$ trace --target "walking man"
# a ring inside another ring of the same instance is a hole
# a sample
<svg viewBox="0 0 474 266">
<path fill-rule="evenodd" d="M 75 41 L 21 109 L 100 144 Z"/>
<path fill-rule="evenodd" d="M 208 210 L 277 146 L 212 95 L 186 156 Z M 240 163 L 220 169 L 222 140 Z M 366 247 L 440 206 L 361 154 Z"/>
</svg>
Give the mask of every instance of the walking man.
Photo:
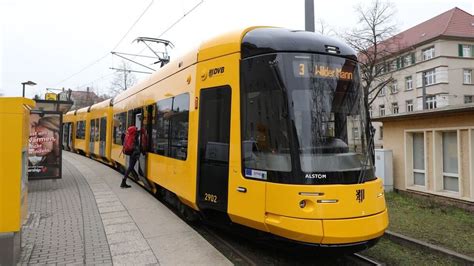
<svg viewBox="0 0 474 266">
<path fill-rule="evenodd" d="M 136 126 L 131 125 L 127 130 L 124 141 L 123 152 L 124 154 L 129 155 L 129 162 L 127 170 L 126 170 L 120 186 L 122 188 L 130 188 L 131 186 L 126 183 L 127 178 L 129 174 L 133 171 L 136 163 L 140 157 L 140 150 L 139 131 Z"/>
</svg>

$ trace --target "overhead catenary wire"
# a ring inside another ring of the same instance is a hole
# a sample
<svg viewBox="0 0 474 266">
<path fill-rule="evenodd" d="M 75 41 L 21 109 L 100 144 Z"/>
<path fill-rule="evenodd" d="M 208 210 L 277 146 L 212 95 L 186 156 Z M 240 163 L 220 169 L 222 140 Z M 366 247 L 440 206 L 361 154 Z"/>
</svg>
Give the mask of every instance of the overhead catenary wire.
<svg viewBox="0 0 474 266">
<path fill-rule="evenodd" d="M 202 0 L 198 3 L 188 11 L 184 13 L 182 17 L 179 18 L 167 28 L 160 34 L 159 34 L 157 38 L 160 38 L 177 24 L 181 21 L 189 14 L 192 12 L 205 1 L 203 0 Z M 145 47 L 136 54 L 138 54 L 137 56 L 142 54 L 142 52 L 148 47 Z M 132 58 L 134 59 L 136 56 Z"/>
<path fill-rule="evenodd" d="M 112 72 L 106 75 L 102 75 L 101 77 L 89 82 L 85 83 L 78 87 L 80 88 L 90 84 L 92 84 L 103 79 L 108 77 L 116 73 L 114 72 Z"/>
<path fill-rule="evenodd" d="M 115 46 L 112 50 L 112 51 L 116 49 L 125 38 L 130 32 L 139 21 L 152 5 L 154 2 L 154 0 L 151 0 L 150 4 L 149 4 L 137 19 L 131 26 L 128 30 L 123 36 L 120 40 Z"/>
<path fill-rule="evenodd" d="M 87 65 L 77 72 L 71 75 L 54 85 L 55 87 L 72 78 L 101 61 L 111 54 L 108 51 L 107 53 L 98 59 L 95 60 L 91 63 Z M 130 27 L 127 31 L 117 43 L 112 50 L 116 49 L 130 32 L 140 20 L 149 9 L 152 5 L 154 2 L 154 0 L 150 0 L 152 1 L 150 3 Z"/>
<path fill-rule="evenodd" d="M 158 38 L 160 38 L 167 32 L 183 19 L 189 14 L 192 12 L 200 5 L 205 1 L 203 0 L 202 0 L 198 3 L 192 8 L 187 12 L 183 14 L 183 16 L 176 21 L 158 36 Z"/>
<path fill-rule="evenodd" d="M 55 87 L 72 78 L 76 76 L 104 59 L 111 54 L 108 52 L 103 56 L 89 64 L 77 72 L 60 81 L 60 82 L 55 85 Z M 202 0 L 194 6 L 188 11 L 183 14 L 183 16 L 178 19 L 173 23 L 158 36 L 159 39 L 162 36 L 170 30 L 192 12 L 205 1 L 203 0 Z M 150 3 L 140 15 L 138 18 L 127 31 L 122 38 L 118 41 L 113 50 L 117 48 L 123 40 L 129 33 L 134 26 L 135 26 L 148 10 L 154 2 L 154 0 L 152 0 Z M 87 85 L 102 79 L 106 77 L 106 76 L 104 76 L 91 82 L 84 83 Z M 146 48 L 145 46 L 138 54 L 141 54 Z M 108 74 L 107 76 L 109 76 L 115 73 L 115 72 Z M 82 87 L 83 85 L 79 86 Z"/>
<path fill-rule="evenodd" d="M 73 74 L 62 80 L 53 86 L 55 87 L 70 79 L 75 76 L 81 73 L 87 69 L 91 67 L 101 61 L 109 55 L 109 53 L 106 54 L 98 59 L 87 65 L 77 72 L 76 72 Z"/>
</svg>

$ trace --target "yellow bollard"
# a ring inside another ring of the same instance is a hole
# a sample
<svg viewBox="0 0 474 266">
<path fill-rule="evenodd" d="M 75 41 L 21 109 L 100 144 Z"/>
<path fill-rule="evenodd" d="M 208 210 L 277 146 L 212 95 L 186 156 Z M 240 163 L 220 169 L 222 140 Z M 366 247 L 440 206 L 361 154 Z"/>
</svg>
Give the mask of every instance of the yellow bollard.
<svg viewBox="0 0 474 266">
<path fill-rule="evenodd" d="M 28 143 L 30 127 L 30 109 L 35 106 L 35 101 L 24 98 L 14 98 L 0 97 L 0 265 L 16 265 L 20 257 L 21 239 L 21 226 L 23 221 L 27 215 L 27 194 L 28 176 L 27 172 L 28 164 Z"/>
</svg>

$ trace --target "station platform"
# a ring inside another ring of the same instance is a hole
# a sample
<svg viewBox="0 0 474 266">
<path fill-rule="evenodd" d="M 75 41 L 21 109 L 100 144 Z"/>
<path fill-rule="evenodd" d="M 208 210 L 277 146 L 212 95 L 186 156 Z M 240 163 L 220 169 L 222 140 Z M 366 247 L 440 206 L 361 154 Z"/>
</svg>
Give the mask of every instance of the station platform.
<svg viewBox="0 0 474 266">
<path fill-rule="evenodd" d="M 133 188 L 125 189 L 120 188 L 121 174 L 107 166 L 80 155 L 63 151 L 63 178 L 58 180 L 35 180 L 29 182 L 28 201 L 29 215 L 22 227 L 22 247 L 20 264 L 67 264 L 160 265 L 231 265 L 230 261 L 170 210 L 138 185 L 129 181 Z"/>
</svg>

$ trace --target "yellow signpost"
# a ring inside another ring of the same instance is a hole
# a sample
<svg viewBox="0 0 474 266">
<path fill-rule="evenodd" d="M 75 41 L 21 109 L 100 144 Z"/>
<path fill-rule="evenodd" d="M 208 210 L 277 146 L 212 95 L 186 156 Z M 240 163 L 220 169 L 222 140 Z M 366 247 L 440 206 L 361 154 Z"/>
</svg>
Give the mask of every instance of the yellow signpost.
<svg viewBox="0 0 474 266">
<path fill-rule="evenodd" d="M 46 93 L 45 96 L 45 100 L 51 100 L 56 101 L 57 99 L 57 94 L 53 93 Z"/>
<path fill-rule="evenodd" d="M 0 97 L 0 265 L 16 265 L 20 255 L 21 223 L 27 217 L 27 192 L 28 176 L 27 176 L 30 121 L 30 111 L 35 105 L 35 101 L 24 98 L 12 98 Z"/>
</svg>

